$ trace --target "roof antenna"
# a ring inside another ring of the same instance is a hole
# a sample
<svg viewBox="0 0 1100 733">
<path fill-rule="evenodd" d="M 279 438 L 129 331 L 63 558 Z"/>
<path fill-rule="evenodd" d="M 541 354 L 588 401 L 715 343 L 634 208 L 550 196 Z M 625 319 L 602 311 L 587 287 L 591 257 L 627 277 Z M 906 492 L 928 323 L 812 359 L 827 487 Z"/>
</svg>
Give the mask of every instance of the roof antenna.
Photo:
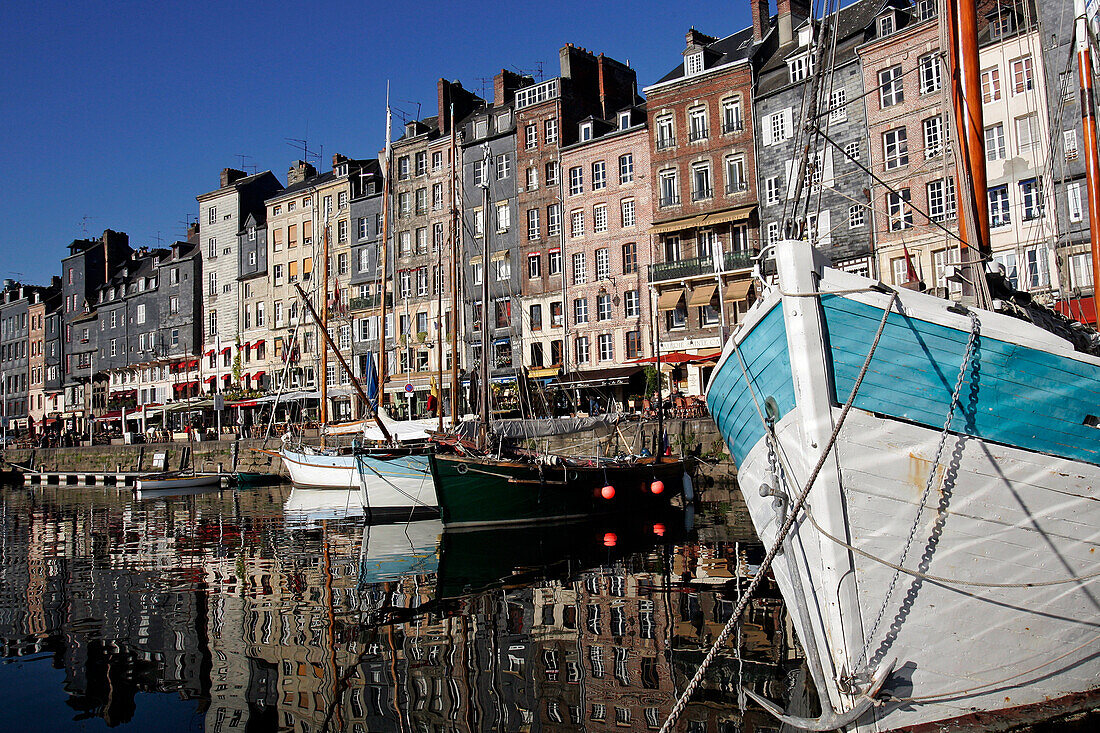
<svg viewBox="0 0 1100 733">
<path fill-rule="evenodd" d="M 252 159 L 253 156 L 242 154 L 236 154 L 239 160 L 239 169 L 248 173 L 251 168 L 251 174 L 254 175 L 258 172 L 257 166 L 253 164 L 247 164 L 245 160 Z"/>
</svg>

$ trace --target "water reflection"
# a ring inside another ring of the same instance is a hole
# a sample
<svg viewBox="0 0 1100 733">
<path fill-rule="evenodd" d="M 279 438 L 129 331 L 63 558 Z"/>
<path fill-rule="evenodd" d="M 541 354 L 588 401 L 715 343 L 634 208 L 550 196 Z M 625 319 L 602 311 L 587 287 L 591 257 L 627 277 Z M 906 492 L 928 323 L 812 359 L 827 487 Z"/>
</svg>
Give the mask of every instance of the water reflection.
<svg viewBox="0 0 1100 733">
<path fill-rule="evenodd" d="M 29 673 L 18 680 L 43 699 L 58 699 L 59 685 L 69 709 L 56 727 L 80 728 L 85 717 L 139 730 L 142 716 L 162 709 L 155 724 L 162 730 L 426 731 L 658 729 L 725 622 L 763 555 L 731 494 L 705 508 L 698 523 L 680 513 L 640 520 L 452 533 L 433 520 L 366 527 L 343 492 L 309 492 L 280 486 L 135 501 L 131 492 L 98 487 L 10 488 L 2 492 L 0 639 L 7 662 L 63 671 L 63 680 Z M 797 648 L 775 587 L 768 585 L 751 605 L 740 637 L 732 637 L 676 728 L 685 731 L 771 730 L 771 720 L 737 708 L 739 680 L 778 701 L 803 697 Z"/>
</svg>

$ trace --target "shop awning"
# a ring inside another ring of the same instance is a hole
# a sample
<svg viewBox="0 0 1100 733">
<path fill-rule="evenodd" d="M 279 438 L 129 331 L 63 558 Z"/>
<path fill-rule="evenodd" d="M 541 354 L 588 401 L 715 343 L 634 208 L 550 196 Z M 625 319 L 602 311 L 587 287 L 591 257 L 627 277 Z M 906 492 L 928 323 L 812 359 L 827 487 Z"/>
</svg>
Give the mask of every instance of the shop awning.
<svg viewBox="0 0 1100 733">
<path fill-rule="evenodd" d="M 212 356 L 216 353 L 214 349 L 211 349 L 207 351 L 205 355 L 208 357 Z"/>
<path fill-rule="evenodd" d="M 748 219 L 756 204 L 750 204 L 725 211 L 706 214 L 704 218 L 703 226 L 732 222 L 744 221 Z"/>
<path fill-rule="evenodd" d="M 695 215 L 653 225 L 648 231 L 652 234 L 658 234 L 694 228 L 702 225 L 706 218 L 706 215 Z"/>
<path fill-rule="evenodd" d="M 258 380 L 266 374 L 266 372 L 262 370 L 256 372 L 252 374 L 252 379 L 254 380 Z"/>
<path fill-rule="evenodd" d="M 118 420 L 121 416 L 121 411 L 110 411 L 101 416 L 94 419 L 98 420 Z"/>
<path fill-rule="evenodd" d="M 570 389 L 593 388 L 624 385 L 629 383 L 630 378 L 641 371 L 642 367 L 636 366 L 623 366 L 569 373 L 560 377 L 554 384 L 560 387 Z"/>
<path fill-rule="evenodd" d="M 723 295 L 723 299 L 728 302 L 745 300 L 753 285 L 753 280 L 747 279 L 732 282 L 726 285 Z"/>
<path fill-rule="evenodd" d="M 662 292 L 658 299 L 658 311 L 664 311 L 675 310 L 684 295 L 684 290 L 679 288 Z"/>
<path fill-rule="evenodd" d="M 214 382 L 217 378 L 217 377 L 213 375 L 205 378 L 203 381 L 208 384 Z"/>
<path fill-rule="evenodd" d="M 230 352 L 232 348 L 231 346 L 226 346 L 221 349 L 221 354 L 225 354 Z"/>
<path fill-rule="evenodd" d="M 534 368 L 528 370 L 528 378 L 545 378 L 557 376 L 560 372 L 560 366 L 553 366 L 555 367 Z"/>
<path fill-rule="evenodd" d="M 695 287 L 692 291 L 688 303 L 688 307 L 699 307 L 709 305 L 713 299 L 717 288 L 717 283 L 705 284 Z"/>
</svg>

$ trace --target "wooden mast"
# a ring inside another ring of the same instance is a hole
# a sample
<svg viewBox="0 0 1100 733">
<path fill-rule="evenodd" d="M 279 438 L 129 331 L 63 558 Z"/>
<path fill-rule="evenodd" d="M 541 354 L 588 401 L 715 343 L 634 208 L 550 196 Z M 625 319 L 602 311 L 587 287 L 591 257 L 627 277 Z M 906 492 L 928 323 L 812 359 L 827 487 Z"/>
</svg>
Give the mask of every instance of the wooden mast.
<svg viewBox="0 0 1100 733">
<path fill-rule="evenodd" d="M 324 427 L 328 422 L 328 407 L 327 370 L 328 332 L 327 328 L 329 305 L 329 227 L 327 211 L 322 211 L 323 225 L 322 270 L 322 285 L 323 293 L 320 323 L 324 338 L 321 347 L 320 374 L 320 402 L 321 446 L 324 447 L 325 439 Z"/>
<path fill-rule="evenodd" d="M 389 104 L 389 92 L 387 84 L 386 141 L 384 154 L 383 173 L 382 219 L 383 225 L 380 259 L 381 276 L 378 290 L 379 304 L 379 336 L 377 368 L 377 412 L 381 412 L 384 407 L 386 374 L 386 302 L 388 271 L 388 248 L 390 221 L 391 157 L 391 126 L 392 116 Z"/>
<path fill-rule="evenodd" d="M 988 307 L 990 303 L 984 272 L 984 262 L 991 257 L 982 99 L 980 85 L 980 63 L 977 36 L 978 16 L 975 2 L 945 2 L 950 62 L 951 96 L 957 130 L 958 158 L 956 162 L 962 264 L 967 273 L 962 292 L 979 307 Z"/>
<path fill-rule="evenodd" d="M 489 402 L 490 389 L 489 384 L 490 375 L 489 362 L 491 347 L 489 321 L 489 271 L 491 260 L 490 218 L 489 214 L 490 198 L 491 147 L 485 142 L 484 151 L 482 179 L 483 195 L 482 230 L 484 241 L 482 268 L 482 289 L 481 338 L 482 344 L 480 370 L 481 381 L 480 412 L 481 423 L 479 433 L 479 444 L 482 449 L 488 450 L 489 424 L 490 415 Z"/>
<path fill-rule="evenodd" d="M 1074 0 L 1076 45 L 1079 79 L 1085 166 L 1086 167 L 1092 265 L 1094 314 L 1100 313 L 1097 285 L 1100 281 L 1100 158 L 1097 147 L 1097 129 L 1092 72 L 1091 52 L 1084 0 Z"/>
<path fill-rule="evenodd" d="M 450 233 L 451 254 L 452 258 L 450 280 L 452 291 L 451 329 L 451 352 L 452 356 L 451 375 L 451 407 L 452 431 L 457 424 L 459 413 L 458 345 L 459 302 L 458 282 L 458 266 L 459 254 L 458 231 L 457 176 L 459 165 L 459 159 L 457 153 L 457 139 L 454 115 L 454 106 L 452 102 L 450 115 L 451 151 L 451 177 L 450 184 L 451 210 Z"/>
</svg>

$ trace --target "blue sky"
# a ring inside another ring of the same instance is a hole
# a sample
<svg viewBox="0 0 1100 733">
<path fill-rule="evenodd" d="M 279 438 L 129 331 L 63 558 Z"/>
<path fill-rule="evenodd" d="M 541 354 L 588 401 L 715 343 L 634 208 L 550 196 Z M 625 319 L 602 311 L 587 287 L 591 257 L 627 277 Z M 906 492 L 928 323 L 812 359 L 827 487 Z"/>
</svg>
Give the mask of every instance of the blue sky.
<svg viewBox="0 0 1100 733">
<path fill-rule="evenodd" d="M 333 153 L 372 158 L 384 144 L 385 88 L 388 79 L 396 115 L 434 114 L 436 79 L 446 77 L 491 98 L 491 77 L 503 67 L 537 74 L 539 62 L 546 78 L 558 75 L 558 48 L 569 42 L 632 64 L 642 86 L 650 84 L 678 62 L 689 26 L 720 37 L 751 24 L 749 0 L 705 0 L 689 3 L 604 1 L 600 2 L 412 2 L 214 3 L 40 0 L 9 5 L 0 34 L 0 59 L 4 73 L 0 111 L 0 144 L 7 215 L 0 220 L 0 277 L 39 283 L 58 271 L 68 242 L 110 228 L 127 232 L 133 246 L 182 239 L 185 218 L 197 216 L 195 195 L 216 188 L 222 167 L 254 166 L 274 171 L 283 183 L 289 163 L 300 155 L 285 138 L 303 139 L 329 163 Z"/>
</svg>

